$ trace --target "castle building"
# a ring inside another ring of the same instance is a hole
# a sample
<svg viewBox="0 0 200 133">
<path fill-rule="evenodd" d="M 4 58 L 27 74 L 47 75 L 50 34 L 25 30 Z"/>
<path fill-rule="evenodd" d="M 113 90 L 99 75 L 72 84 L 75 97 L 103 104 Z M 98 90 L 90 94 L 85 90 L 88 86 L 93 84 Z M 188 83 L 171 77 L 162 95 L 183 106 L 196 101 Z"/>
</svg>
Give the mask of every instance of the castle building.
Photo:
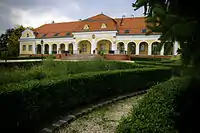
<svg viewBox="0 0 200 133">
<path fill-rule="evenodd" d="M 112 18 L 101 13 L 95 16 L 82 20 L 71 22 L 45 24 L 37 28 L 33 31 L 29 29 L 24 30 L 20 39 L 20 55 L 51 54 L 59 54 L 67 52 L 71 54 L 98 54 L 102 53 L 119 54 L 144 55 L 142 56 L 153 55 L 164 55 L 165 48 L 164 45 L 158 50 L 157 49 L 159 42 L 158 38 L 160 37 L 160 34 L 155 34 L 145 35 L 147 31 L 144 17 L 132 17 L 128 18 L 124 17 L 120 18 Z M 179 45 L 176 41 L 173 46 L 171 54 L 176 56 Z"/>
</svg>

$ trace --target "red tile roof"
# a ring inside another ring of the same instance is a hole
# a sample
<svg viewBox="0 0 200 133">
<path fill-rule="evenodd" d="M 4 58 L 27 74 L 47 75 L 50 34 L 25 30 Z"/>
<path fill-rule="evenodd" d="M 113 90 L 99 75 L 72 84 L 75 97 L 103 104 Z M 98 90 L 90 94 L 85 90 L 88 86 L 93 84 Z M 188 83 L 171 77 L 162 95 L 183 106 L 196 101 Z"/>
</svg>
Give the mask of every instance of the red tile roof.
<svg viewBox="0 0 200 133">
<path fill-rule="evenodd" d="M 88 18 L 84 20 L 72 22 L 54 23 L 50 24 L 46 24 L 39 27 L 35 29 L 36 33 L 37 31 L 36 38 L 40 38 L 63 37 L 67 37 L 72 36 L 72 32 L 84 32 L 85 30 L 83 28 L 86 24 L 89 25 L 89 30 L 87 31 L 118 31 L 118 34 L 146 34 L 141 31 L 146 27 L 145 24 L 145 19 L 144 17 L 128 18 L 118 18 L 114 19 L 103 14 L 98 14 L 98 15 Z M 105 28 L 101 29 L 101 26 L 103 23 L 107 25 L 107 28 Z M 60 33 L 56 36 L 54 35 L 57 33 Z M 45 36 L 43 35 L 46 34 Z"/>
</svg>

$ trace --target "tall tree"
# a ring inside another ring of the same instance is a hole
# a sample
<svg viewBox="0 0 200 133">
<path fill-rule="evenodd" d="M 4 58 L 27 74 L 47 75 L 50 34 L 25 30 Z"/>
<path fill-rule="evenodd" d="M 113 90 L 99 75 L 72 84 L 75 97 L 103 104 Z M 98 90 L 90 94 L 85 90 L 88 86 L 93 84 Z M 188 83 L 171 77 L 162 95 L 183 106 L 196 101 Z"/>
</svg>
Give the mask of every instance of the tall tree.
<svg viewBox="0 0 200 133">
<path fill-rule="evenodd" d="M 147 26 L 149 30 L 149 34 L 151 34 L 151 32 L 158 32 L 162 33 L 160 39 L 162 43 L 178 41 L 180 44 L 181 49 L 179 52 L 181 53 L 183 61 L 185 65 L 191 64 L 195 66 L 200 66 L 200 44 L 199 46 L 200 38 L 200 30 L 198 12 L 198 7 L 195 6 L 199 4 L 195 1 L 192 2 L 180 0 L 136 0 L 136 2 L 132 4 L 135 9 L 136 10 L 142 7 L 144 7 L 144 13 L 147 17 Z M 193 7 L 193 9 L 189 9 L 189 7 Z"/>
<path fill-rule="evenodd" d="M 22 26 L 22 25 L 9 29 L 7 29 L 5 33 L 0 36 L 0 51 L 6 51 L 8 52 L 8 56 L 18 56 L 19 54 L 19 40 L 21 36 L 21 34 L 25 29 L 26 28 Z"/>
</svg>

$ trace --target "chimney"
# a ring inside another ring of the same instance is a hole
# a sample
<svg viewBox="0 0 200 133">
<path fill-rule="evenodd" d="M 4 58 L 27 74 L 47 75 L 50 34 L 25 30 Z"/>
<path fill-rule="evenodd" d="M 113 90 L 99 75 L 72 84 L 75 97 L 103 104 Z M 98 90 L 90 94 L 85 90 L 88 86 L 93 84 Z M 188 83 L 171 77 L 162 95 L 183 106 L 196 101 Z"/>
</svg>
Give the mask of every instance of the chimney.
<svg viewBox="0 0 200 133">
<path fill-rule="evenodd" d="M 120 26 L 125 25 L 123 23 L 125 16 L 124 14 L 121 19 Z"/>
<path fill-rule="evenodd" d="M 134 14 L 131 14 L 132 19 L 134 16 Z"/>
</svg>

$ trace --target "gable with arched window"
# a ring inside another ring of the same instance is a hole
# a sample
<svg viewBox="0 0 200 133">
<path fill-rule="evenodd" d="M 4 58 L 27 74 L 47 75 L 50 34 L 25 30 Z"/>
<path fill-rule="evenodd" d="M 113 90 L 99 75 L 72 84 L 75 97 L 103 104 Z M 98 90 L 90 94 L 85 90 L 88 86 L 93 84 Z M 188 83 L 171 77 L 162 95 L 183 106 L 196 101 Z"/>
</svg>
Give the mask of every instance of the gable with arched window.
<svg viewBox="0 0 200 133">
<path fill-rule="evenodd" d="M 35 38 L 34 32 L 28 28 L 26 29 L 22 32 L 22 34 L 21 38 Z"/>
</svg>

